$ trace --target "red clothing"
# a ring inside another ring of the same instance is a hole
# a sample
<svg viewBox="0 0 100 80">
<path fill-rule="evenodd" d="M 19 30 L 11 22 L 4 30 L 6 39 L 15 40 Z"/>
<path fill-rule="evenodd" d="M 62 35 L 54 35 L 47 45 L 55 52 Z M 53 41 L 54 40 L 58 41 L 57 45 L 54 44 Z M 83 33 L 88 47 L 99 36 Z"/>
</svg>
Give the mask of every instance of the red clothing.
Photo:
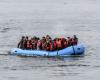
<svg viewBox="0 0 100 80">
<path fill-rule="evenodd" d="M 53 44 L 54 43 L 50 42 L 50 49 L 51 51 L 54 50 Z"/>
<path fill-rule="evenodd" d="M 49 51 L 50 49 L 50 47 L 48 46 L 46 46 L 46 50 Z"/>
<path fill-rule="evenodd" d="M 39 40 L 37 43 L 37 47 L 38 45 L 40 47 L 42 44 L 41 40 L 40 42 Z"/>
<path fill-rule="evenodd" d="M 71 46 L 71 38 L 69 38 L 68 41 L 68 46 Z"/>
<path fill-rule="evenodd" d="M 62 48 L 61 40 L 57 40 L 59 41 L 56 41 L 57 45 L 58 50 L 59 49 Z"/>
<path fill-rule="evenodd" d="M 67 47 L 68 45 L 67 41 L 64 41 L 64 47 Z"/>
<path fill-rule="evenodd" d="M 27 40 L 26 46 L 28 50 L 29 49 L 31 48 L 30 40 Z"/>
<path fill-rule="evenodd" d="M 73 45 L 76 45 L 77 43 L 77 39 L 73 39 Z"/>
</svg>

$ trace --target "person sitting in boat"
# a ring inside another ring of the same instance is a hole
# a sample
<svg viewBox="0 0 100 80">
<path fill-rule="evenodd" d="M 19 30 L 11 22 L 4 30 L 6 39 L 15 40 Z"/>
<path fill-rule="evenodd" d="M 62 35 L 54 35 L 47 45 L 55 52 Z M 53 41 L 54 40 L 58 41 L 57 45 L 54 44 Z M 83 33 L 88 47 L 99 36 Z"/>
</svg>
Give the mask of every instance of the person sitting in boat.
<svg viewBox="0 0 100 80">
<path fill-rule="evenodd" d="M 35 36 L 32 38 L 31 39 L 32 48 L 30 49 L 34 50 L 37 49 L 37 43 L 39 39 L 40 38 L 38 38 Z"/>
<path fill-rule="evenodd" d="M 56 38 L 53 40 L 54 48 L 54 50 L 57 50 Z"/>
<path fill-rule="evenodd" d="M 48 35 L 47 34 L 45 38 L 48 39 L 53 39 Z"/>
<path fill-rule="evenodd" d="M 57 38 L 56 41 L 57 46 L 57 50 L 60 50 L 62 48 L 61 39 Z"/>
<path fill-rule="evenodd" d="M 34 40 L 35 44 L 35 49 L 37 49 L 37 43 L 39 39 L 37 36 Z"/>
<path fill-rule="evenodd" d="M 78 37 L 77 39 L 76 35 L 74 35 L 74 45 L 77 45 L 78 41 Z"/>
<path fill-rule="evenodd" d="M 45 37 L 43 36 L 41 40 L 42 46 L 41 44 L 41 49 L 44 50 L 44 45 L 46 41 Z"/>
<path fill-rule="evenodd" d="M 21 40 L 19 42 L 17 47 L 23 49 L 25 49 L 25 36 L 22 36 Z"/>
<path fill-rule="evenodd" d="M 33 51 L 35 49 L 35 45 L 34 38 L 31 38 L 30 41 L 30 46 L 32 47 L 30 47 Z"/>
<path fill-rule="evenodd" d="M 44 37 L 44 43 L 42 43 L 43 45 L 42 44 L 42 49 L 45 50 L 49 51 L 50 49 L 50 39 L 49 35 L 46 35 L 45 39 Z"/>
<path fill-rule="evenodd" d="M 31 40 L 29 39 L 27 39 L 26 44 L 26 49 L 31 49 L 32 47 Z"/>
<path fill-rule="evenodd" d="M 52 40 L 50 36 L 48 35 L 46 35 L 45 39 L 44 37 L 44 42 L 42 42 L 42 49 L 48 51 L 53 50 L 52 45 Z"/>
<path fill-rule="evenodd" d="M 50 51 L 54 51 L 55 50 L 54 41 L 52 40 L 51 39 L 49 43 L 50 45 Z"/>
<path fill-rule="evenodd" d="M 46 40 L 46 41 L 43 46 L 43 50 L 50 51 L 50 42 Z"/>
<path fill-rule="evenodd" d="M 42 48 L 42 41 L 40 40 L 38 40 L 37 45 L 37 50 L 41 50 Z"/>
<path fill-rule="evenodd" d="M 71 46 L 76 45 L 77 45 L 78 41 L 78 39 L 75 34 L 72 39 L 71 37 L 70 44 L 71 42 Z"/>
<path fill-rule="evenodd" d="M 26 50 L 27 48 L 27 41 L 29 38 L 27 35 L 25 38 L 25 46 L 24 44 L 25 48 Z"/>
<path fill-rule="evenodd" d="M 72 38 L 68 37 L 67 36 L 68 46 L 69 46 L 73 45 L 71 43 L 71 39 Z"/>
<path fill-rule="evenodd" d="M 64 48 L 68 47 L 68 43 L 67 39 L 63 38 L 62 39 L 62 48 Z"/>
</svg>

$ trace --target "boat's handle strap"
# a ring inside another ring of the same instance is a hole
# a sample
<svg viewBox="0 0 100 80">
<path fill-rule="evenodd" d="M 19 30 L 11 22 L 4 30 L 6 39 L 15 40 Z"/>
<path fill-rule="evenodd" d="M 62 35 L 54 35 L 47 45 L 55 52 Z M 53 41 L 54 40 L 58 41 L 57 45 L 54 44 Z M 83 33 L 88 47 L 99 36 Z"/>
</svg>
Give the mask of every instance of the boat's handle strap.
<svg viewBox="0 0 100 80">
<path fill-rule="evenodd" d="M 74 46 L 72 46 L 73 50 L 73 52 L 74 54 L 72 55 L 75 55 L 75 51 Z"/>
</svg>

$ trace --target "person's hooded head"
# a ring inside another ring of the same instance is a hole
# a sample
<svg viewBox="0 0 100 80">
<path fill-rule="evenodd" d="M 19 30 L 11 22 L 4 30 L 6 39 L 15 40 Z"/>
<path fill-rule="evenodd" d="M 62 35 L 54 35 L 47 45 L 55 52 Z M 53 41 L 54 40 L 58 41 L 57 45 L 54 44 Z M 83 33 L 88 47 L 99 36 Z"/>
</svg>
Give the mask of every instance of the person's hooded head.
<svg viewBox="0 0 100 80">
<path fill-rule="evenodd" d="M 76 35 L 73 35 L 75 39 L 76 37 L 77 39 Z"/>
<path fill-rule="evenodd" d="M 26 36 L 22 36 L 22 39 L 26 38 L 24 37 Z"/>
<path fill-rule="evenodd" d="M 28 36 L 26 36 L 26 39 L 28 39 Z"/>
<path fill-rule="evenodd" d="M 45 39 L 44 35 L 42 38 L 43 39 Z"/>
<path fill-rule="evenodd" d="M 66 37 L 69 39 L 70 39 L 70 37 Z"/>
<path fill-rule="evenodd" d="M 52 38 L 48 35 L 46 35 L 46 38 L 50 39 Z"/>
</svg>

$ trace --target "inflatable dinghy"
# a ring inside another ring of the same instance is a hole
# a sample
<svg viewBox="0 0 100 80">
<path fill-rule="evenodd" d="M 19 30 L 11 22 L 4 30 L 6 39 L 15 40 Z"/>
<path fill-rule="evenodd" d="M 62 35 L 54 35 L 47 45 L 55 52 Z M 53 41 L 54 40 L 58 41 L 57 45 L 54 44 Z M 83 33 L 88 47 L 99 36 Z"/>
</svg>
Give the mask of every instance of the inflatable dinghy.
<svg viewBox="0 0 100 80">
<path fill-rule="evenodd" d="M 62 56 L 66 56 L 79 55 L 83 55 L 85 50 L 84 46 L 81 44 L 76 44 L 78 45 L 71 46 L 60 50 L 52 51 L 38 50 L 24 50 L 19 48 L 15 48 L 11 49 L 10 53 L 13 55 L 27 56 L 45 56 L 49 57 Z"/>
</svg>

